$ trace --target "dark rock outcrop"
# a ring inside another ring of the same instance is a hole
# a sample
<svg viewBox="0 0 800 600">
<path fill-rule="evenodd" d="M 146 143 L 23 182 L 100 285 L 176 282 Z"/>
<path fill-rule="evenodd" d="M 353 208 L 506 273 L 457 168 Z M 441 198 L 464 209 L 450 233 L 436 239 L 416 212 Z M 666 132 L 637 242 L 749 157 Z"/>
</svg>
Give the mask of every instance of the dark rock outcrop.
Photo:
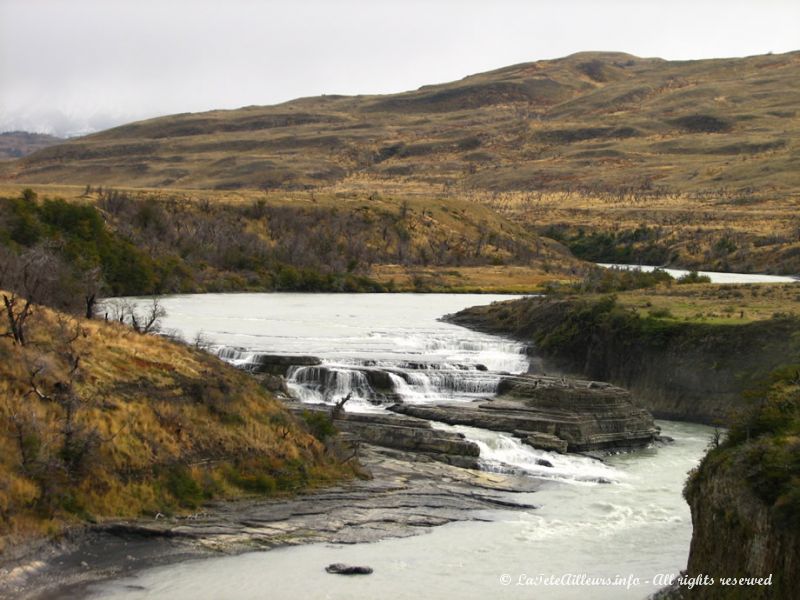
<svg viewBox="0 0 800 600">
<path fill-rule="evenodd" d="M 742 477 L 742 470 L 731 461 L 715 461 L 707 458 L 688 483 L 685 494 L 692 513 L 693 533 L 687 571 L 688 578 L 705 575 L 715 578 L 715 585 L 697 587 L 688 592 L 684 589 L 671 597 L 710 600 L 724 600 L 730 598 L 744 598 L 756 600 L 795 597 L 800 586 L 800 529 L 794 524 L 781 520 L 774 511 L 755 495 Z M 770 576 L 769 585 L 739 585 L 734 587 L 721 585 L 721 578 L 764 579 Z"/>
<path fill-rule="evenodd" d="M 505 378 L 500 384 L 499 395 L 492 400 L 469 403 L 455 403 L 435 405 L 394 405 L 391 410 L 403 414 L 455 425 L 459 424 L 512 433 L 534 447 L 549 450 L 576 452 L 639 447 L 649 444 L 657 438 L 658 431 L 649 412 L 634 405 L 629 392 L 611 385 L 598 385 L 594 382 L 540 376 L 524 375 Z"/>
<path fill-rule="evenodd" d="M 263 387 L 269 391 L 275 393 L 285 396 L 289 396 L 289 391 L 287 386 L 285 377 L 281 375 L 275 375 L 268 373 L 264 373 L 255 375 Z"/>
<path fill-rule="evenodd" d="M 264 373 L 285 376 L 290 366 L 313 366 L 321 364 L 321 360 L 315 356 L 297 355 L 256 354 L 246 366 L 246 370 L 255 373 Z"/>
<path fill-rule="evenodd" d="M 477 468 L 480 451 L 477 445 L 467 440 L 461 434 L 434 429 L 427 420 L 395 414 L 367 413 L 353 413 L 341 412 L 334 420 L 334 424 L 339 431 L 350 433 L 360 442 L 424 456 L 442 462 L 464 468 Z M 296 412 L 311 410 L 328 412 L 327 407 L 310 405 L 293 405 L 289 408 Z"/>
</svg>

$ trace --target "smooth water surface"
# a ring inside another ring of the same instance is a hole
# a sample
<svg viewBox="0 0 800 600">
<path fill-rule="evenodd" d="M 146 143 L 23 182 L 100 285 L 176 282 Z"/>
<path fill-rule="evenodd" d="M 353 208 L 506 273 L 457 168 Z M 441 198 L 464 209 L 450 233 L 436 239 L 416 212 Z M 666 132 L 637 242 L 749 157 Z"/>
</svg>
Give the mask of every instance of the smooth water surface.
<svg viewBox="0 0 800 600">
<path fill-rule="evenodd" d="M 704 271 L 698 271 L 698 275 L 709 276 L 711 283 L 722 284 L 741 284 L 764 283 L 796 283 L 800 281 L 800 278 L 793 276 L 784 276 L 760 274 L 750 274 Z M 628 270 L 640 270 L 646 272 L 650 272 L 656 269 L 662 270 L 668 273 L 674 278 L 679 278 L 685 275 L 689 274 L 689 270 L 665 268 L 649 265 L 619 264 L 598 263 L 598 266 L 606 268 L 614 268 Z"/>
</svg>

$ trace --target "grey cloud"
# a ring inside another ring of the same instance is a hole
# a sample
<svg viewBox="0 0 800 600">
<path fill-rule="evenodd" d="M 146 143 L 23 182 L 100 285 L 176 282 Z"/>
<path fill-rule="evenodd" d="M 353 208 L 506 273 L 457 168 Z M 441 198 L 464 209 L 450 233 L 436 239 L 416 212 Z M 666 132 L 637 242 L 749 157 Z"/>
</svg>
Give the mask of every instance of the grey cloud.
<svg viewBox="0 0 800 600">
<path fill-rule="evenodd" d="M 795 0 L 758 2 L 701 0 L 650 1 L 522 0 L 371 1 L 135 0 L 0 0 L 0 130 L 23 129 L 65 134 L 108 127 L 123 122 L 162 114 L 275 103 L 296 97 L 328 93 L 384 93 L 405 90 L 519 62 L 561 56 L 581 50 L 619 50 L 645 56 L 680 58 L 741 55 L 794 50 L 800 6 Z"/>
</svg>

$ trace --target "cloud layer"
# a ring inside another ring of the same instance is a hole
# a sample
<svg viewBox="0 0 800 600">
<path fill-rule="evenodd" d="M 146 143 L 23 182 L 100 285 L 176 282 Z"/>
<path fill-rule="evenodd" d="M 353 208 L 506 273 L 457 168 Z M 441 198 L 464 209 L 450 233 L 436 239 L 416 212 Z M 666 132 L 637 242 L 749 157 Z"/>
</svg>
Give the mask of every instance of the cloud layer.
<svg viewBox="0 0 800 600">
<path fill-rule="evenodd" d="M 797 49 L 796 23 L 800 22 L 800 4 L 795 1 L 631 0 L 493 0 L 392 0 L 286 1 L 226 0 L 0 0 L 0 131 L 19 129 L 69 135 L 107 128 L 120 123 L 165 114 L 273 103 L 321 93 L 385 93 L 411 89 L 514 63 L 561 56 L 583 50 L 615 50 L 674 59 L 746 55 Z"/>
</svg>

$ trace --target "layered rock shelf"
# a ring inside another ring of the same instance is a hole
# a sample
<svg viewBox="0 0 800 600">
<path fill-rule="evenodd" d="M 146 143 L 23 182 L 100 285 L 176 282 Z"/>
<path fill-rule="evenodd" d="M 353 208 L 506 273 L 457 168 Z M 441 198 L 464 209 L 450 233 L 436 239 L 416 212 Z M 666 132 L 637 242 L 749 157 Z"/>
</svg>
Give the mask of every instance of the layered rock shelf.
<svg viewBox="0 0 800 600">
<path fill-rule="evenodd" d="M 422 456 L 462 468 L 477 468 L 480 451 L 477 445 L 465 439 L 461 434 L 434 429 L 428 421 L 424 419 L 394 414 L 366 413 L 350 413 L 342 412 L 335 416 L 334 423 L 338 430 L 352 434 L 362 443 L 413 453 L 417 459 Z M 288 406 L 294 412 L 314 410 L 327 412 L 327 408 L 320 405 L 305 405 L 293 403 Z"/>
<path fill-rule="evenodd" d="M 469 403 L 457 402 L 436 405 L 396 404 L 389 410 L 405 415 L 456 425 L 465 425 L 512 433 L 533 447 L 564 452 L 581 452 L 597 450 L 624 449 L 646 446 L 656 439 L 659 431 L 649 413 L 633 404 L 629 391 L 605 383 L 534 375 L 519 375 L 505 378 L 500 384 L 497 398 Z"/>
<path fill-rule="evenodd" d="M 650 413 L 633 402 L 630 391 L 602 382 L 531 374 L 499 376 L 484 397 L 472 401 L 404 402 L 398 386 L 407 374 L 400 368 L 425 368 L 427 372 L 437 373 L 436 364 L 419 362 L 398 365 L 393 368 L 368 363 L 348 368 L 349 388 L 369 398 L 373 403 L 386 405 L 394 414 L 342 412 L 337 416 L 336 425 L 339 430 L 351 433 L 364 443 L 423 455 L 448 464 L 473 468 L 477 466 L 479 451 L 477 446 L 456 433 L 431 428 L 430 421 L 469 426 L 510 433 L 532 447 L 548 451 L 567 452 L 605 451 L 643 447 L 656 440 L 659 432 Z M 321 391 L 318 397 L 336 401 L 345 395 L 338 387 L 341 367 L 328 367 L 315 357 L 239 353 L 240 366 L 260 378 L 265 386 L 288 395 L 284 375 L 302 368 L 310 383 Z M 485 372 L 486 368 L 448 364 L 448 387 L 457 390 Z M 291 403 L 292 410 L 328 410 L 326 404 Z"/>
</svg>

